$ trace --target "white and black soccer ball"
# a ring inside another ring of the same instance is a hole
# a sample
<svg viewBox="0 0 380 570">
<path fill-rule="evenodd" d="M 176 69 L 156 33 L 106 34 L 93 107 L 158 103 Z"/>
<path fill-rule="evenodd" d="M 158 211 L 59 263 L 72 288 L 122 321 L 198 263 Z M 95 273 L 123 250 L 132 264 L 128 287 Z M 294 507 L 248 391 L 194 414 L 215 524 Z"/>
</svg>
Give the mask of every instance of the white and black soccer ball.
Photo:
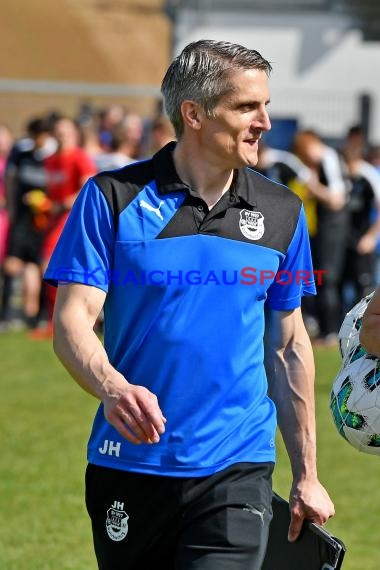
<svg viewBox="0 0 380 570">
<path fill-rule="evenodd" d="M 380 455 L 380 359 L 366 353 L 363 348 L 359 345 L 354 356 L 350 362 L 342 367 L 336 377 L 331 391 L 330 408 L 335 426 L 340 434 L 354 447 L 360 451 L 371 454 Z"/>
<path fill-rule="evenodd" d="M 371 293 L 359 301 L 346 315 L 342 323 L 339 333 L 339 348 L 343 363 L 347 363 L 351 361 L 351 357 L 358 348 L 359 342 L 359 334 L 363 315 L 374 293 Z"/>
<path fill-rule="evenodd" d="M 347 314 L 342 324 L 339 334 L 339 341 L 342 360 L 342 366 L 335 379 L 331 390 L 330 407 L 334 423 L 339 433 L 354 447 L 360 451 L 380 456 L 380 359 L 366 352 L 359 342 L 359 336 L 363 315 L 372 296 L 373 292 L 355 305 Z"/>
</svg>

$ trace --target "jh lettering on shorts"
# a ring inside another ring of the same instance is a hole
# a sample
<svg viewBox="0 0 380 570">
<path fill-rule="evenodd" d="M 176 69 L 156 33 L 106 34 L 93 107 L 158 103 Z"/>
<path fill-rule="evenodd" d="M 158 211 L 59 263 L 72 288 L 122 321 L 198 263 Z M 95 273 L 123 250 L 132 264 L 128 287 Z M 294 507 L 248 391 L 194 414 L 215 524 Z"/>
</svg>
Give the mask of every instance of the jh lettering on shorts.
<svg viewBox="0 0 380 570">
<path fill-rule="evenodd" d="M 103 455 L 107 454 L 111 456 L 114 455 L 117 457 L 121 456 L 120 455 L 121 442 L 115 442 L 111 440 L 110 441 L 106 439 L 104 442 L 103 447 L 99 447 L 99 452 Z"/>
</svg>

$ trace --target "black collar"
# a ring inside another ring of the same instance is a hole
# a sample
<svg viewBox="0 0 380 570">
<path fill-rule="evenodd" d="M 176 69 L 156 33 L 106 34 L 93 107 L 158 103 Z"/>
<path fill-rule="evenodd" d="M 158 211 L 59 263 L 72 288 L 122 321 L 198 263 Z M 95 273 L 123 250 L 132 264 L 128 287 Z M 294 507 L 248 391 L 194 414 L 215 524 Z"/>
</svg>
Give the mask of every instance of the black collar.
<svg viewBox="0 0 380 570">
<path fill-rule="evenodd" d="M 159 192 L 163 194 L 180 191 L 190 191 L 189 187 L 180 179 L 175 168 L 172 154 L 176 146 L 176 142 L 172 141 L 159 150 L 153 157 L 153 165 L 155 173 L 155 178 Z M 252 207 L 256 207 L 256 194 L 253 181 L 253 177 L 249 175 L 250 169 L 248 168 L 235 169 L 233 180 L 229 191 L 231 196 L 235 196 L 241 199 Z"/>
</svg>

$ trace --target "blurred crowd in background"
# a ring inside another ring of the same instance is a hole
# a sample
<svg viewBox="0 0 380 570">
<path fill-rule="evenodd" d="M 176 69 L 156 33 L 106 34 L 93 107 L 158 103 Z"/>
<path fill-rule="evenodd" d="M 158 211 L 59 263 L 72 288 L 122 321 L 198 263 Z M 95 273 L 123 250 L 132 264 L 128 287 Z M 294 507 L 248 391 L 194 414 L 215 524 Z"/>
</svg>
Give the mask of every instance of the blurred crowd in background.
<svg viewBox="0 0 380 570">
<path fill-rule="evenodd" d="M 148 120 L 120 105 L 112 105 L 100 111 L 84 104 L 75 118 L 63 116 L 59 111 L 50 112 L 45 116 L 31 118 L 25 128 L 25 135 L 16 138 L 5 124 L 0 124 L 0 254 L 1 272 L 0 331 L 23 327 L 31 330 L 29 336 L 36 339 L 51 336 L 51 322 L 56 289 L 42 282 L 42 276 L 78 193 L 89 177 L 100 171 L 120 168 L 133 162 L 150 156 L 175 136 L 169 120 L 162 114 L 159 102 L 156 114 Z"/>
<path fill-rule="evenodd" d="M 51 323 L 55 294 L 54 288 L 42 282 L 42 275 L 78 193 L 88 178 L 97 172 L 119 168 L 152 155 L 174 137 L 174 132 L 158 100 L 156 114 L 148 119 L 119 105 L 112 105 L 103 109 L 95 109 L 88 105 L 82 105 L 76 118 L 66 117 L 55 111 L 40 117 L 33 117 L 25 127 L 24 135 L 16 138 L 5 124 L 0 124 L 0 332 L 22 327 L 28 329 L 31 339 L 51 337 Z M 303 308 L 308 330 L 315 343 L 334 346 L 343 316 L 354 303 L 374 289 L 379 280 L 380 238 L 380 147 L 369 145 L 362 125 L 352 125 L 344 138 L 335 148 L 327 144 L 315 131 L 305 130 L 297 132 L 288 151 L 271 148 L 263 139 L 256 170 L 288 187 L 300 196 L 304 205 L 311 239 L 314 267 L 319 273 L 317 298 L 306 298 Z"/>
</svg>

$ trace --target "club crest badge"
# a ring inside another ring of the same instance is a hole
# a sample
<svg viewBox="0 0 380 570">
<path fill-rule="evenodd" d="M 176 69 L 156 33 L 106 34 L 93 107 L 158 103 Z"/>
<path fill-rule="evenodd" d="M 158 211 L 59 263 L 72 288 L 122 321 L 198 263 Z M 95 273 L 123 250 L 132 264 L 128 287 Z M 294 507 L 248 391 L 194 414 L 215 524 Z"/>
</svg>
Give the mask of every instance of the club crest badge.
<svg viewBox="0 0 380 570">
<path fill-rule="evenodd" d="M 128 530 L 128 521 L 129 517 L 124 510 L 124 504 L 118 501 L 114 501 L 113 505 L 107 510 L 106 527 L 107 533 L 110 539 L 117 542 L 123 540 L 127 536 Z"/>
<path fill-rule="evenodd" d="M 254 240 L 259 240 L 263 235 L 265 230 L 264 225 L 264 217 L 261 212 L 246 210 L 248 209 L 240 210 L 240 215 L 239 226 L 242 233 L 247 239 Z"/>
</svg>

